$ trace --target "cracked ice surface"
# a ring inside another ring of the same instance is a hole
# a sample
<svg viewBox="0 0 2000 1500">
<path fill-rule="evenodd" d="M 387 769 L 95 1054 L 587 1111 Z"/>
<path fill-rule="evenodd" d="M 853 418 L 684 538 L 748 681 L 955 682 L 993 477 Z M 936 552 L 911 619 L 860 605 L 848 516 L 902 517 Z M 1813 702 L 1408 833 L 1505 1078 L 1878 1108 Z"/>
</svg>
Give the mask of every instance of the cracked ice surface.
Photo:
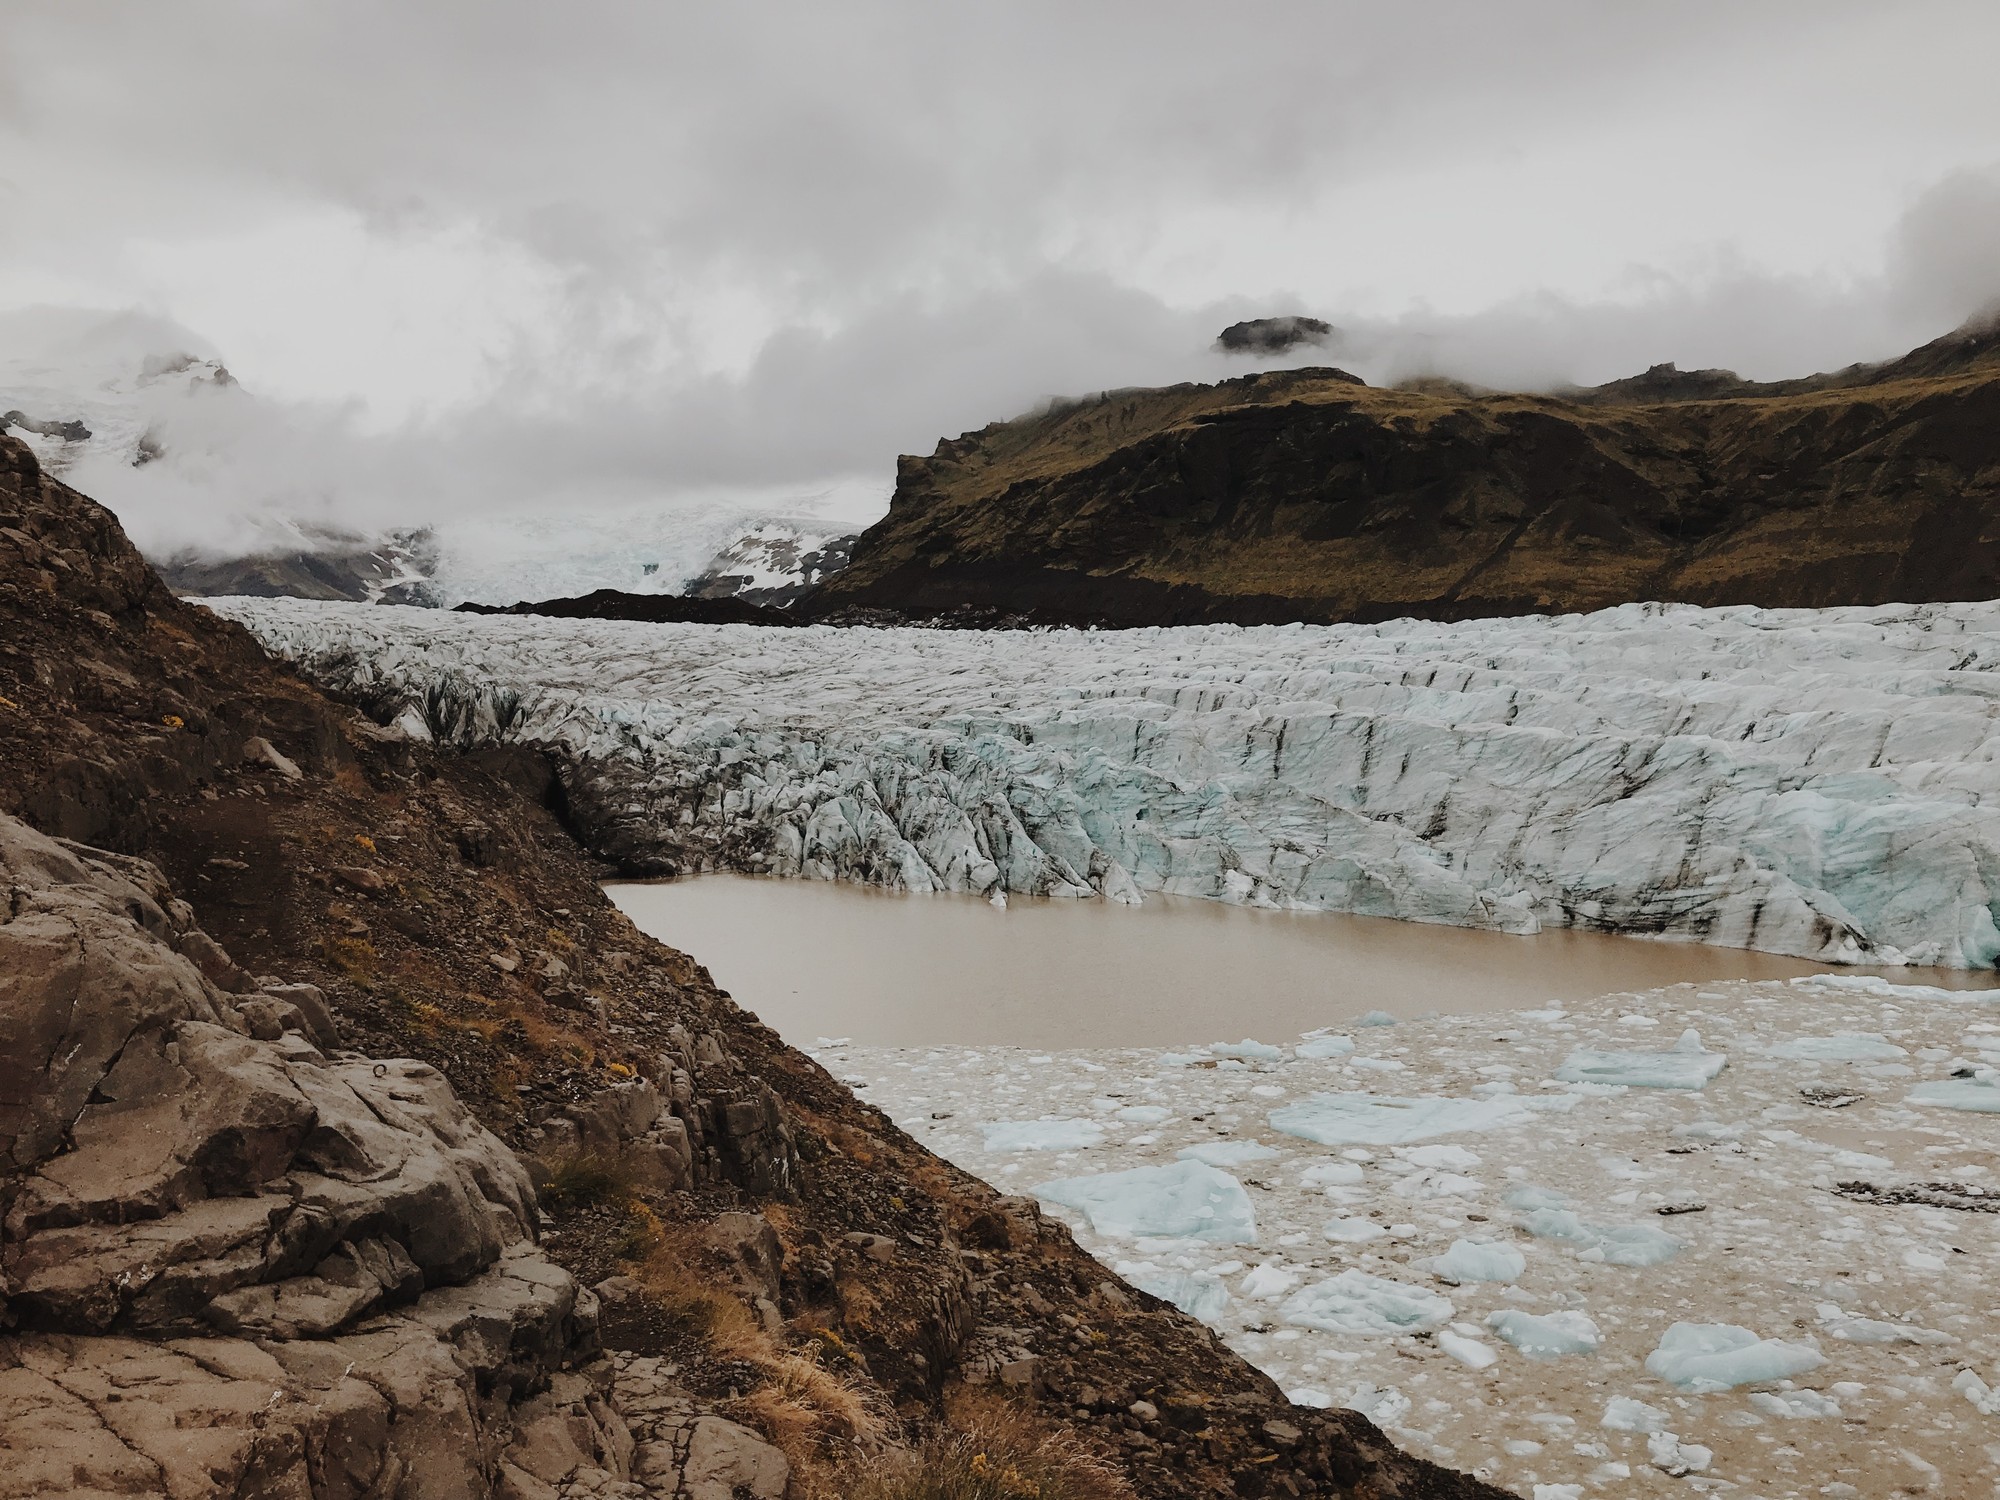
<svg viewBox="0 0 2000 1500">
<path fill-rule="evenodd" d="M 1246 903 L 1304 906 L 1522 932 L 1564 924 L 1677 935 L 1834 961 L 1990 967 L 2000 946 L 1992 910 L 2000 891 L 2000 602 L 1801 611 L 1637 605 L 1581 616 L 1319 627 L 1209 627 L 1092 633 L 717 627 L 499 617 L 289 600 L 208 601 L 319 681 L 417 729 L 461 745 L 509 741 L 547 747 L 565 763 L 573 808 L 630 869 L 725 869 L 866 881 L 917 890 L 1101 895 L 1131 902 L 1147 889 Z"/>
<path fill-rule="evenodd" d="M 1605 997 L 1569 1008 L 1426 1018 L 1353 1032 L 1354 1051 L 1320 1056 L 1275 1037 L 1246 1048 L 1218 1003 L 1217 1046 L 1040 1053 L 1001 1047 L 821 1047 L 818 1056 L 926 1144 L 1012 1193 L 1059 1183 L 1046 1211 L 1068 1221 L 1082 1244 L 1131 1281 L 1197 1315 L 1302 1402 L 1363 1408 L 1406 1446 L 1524 1494 L 1666 1495 L 1699 1486 L 1772 1500 L 1914 1493 L 1993 1500 L 2000 1463 L 2000 1211 L 2000 1140 L 2000 1120 L 1934 1093 L 2000 1053 L 2000 997 L 1834 977 L 1779 983 L 1730 982 Z M 1560 1081 L 1562 1065 L 1578 1050 L 1616 1051 L 1638 1031 L 1672 1039 L 1691 1027 L 1730 1062 L 1699 1091 Z M 1103 1142 L 1037 1152 L 989 1147 L 996 1126 L 1090 1118 Z M 1951 1183 L 1952 1191 L 1897 1203 L 1894 1189 Z M 1427 1127 L 1416 1140 L 1403 1127 L 1415 1104 Z M 1285 1126 L 1320 1121 L 1325 1142 Z M 1504 1100 L 1500 1112 L 1444 1107 Z M 1228 1223 L 1229 1242 L 1200 1236 Z"/>
</svg>

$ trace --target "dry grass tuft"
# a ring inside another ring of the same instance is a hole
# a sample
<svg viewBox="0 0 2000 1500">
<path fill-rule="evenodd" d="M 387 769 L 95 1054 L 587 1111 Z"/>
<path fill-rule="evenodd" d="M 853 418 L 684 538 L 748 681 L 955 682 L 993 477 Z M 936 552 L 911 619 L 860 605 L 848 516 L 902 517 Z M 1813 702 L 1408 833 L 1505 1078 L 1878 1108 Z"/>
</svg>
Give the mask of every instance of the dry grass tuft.
<svg viewBox="0 0 2000 1500">
<path fill-rule="evenodd" d="M 1086 1446 L 1078 1437 L 996 1397 L 965 1394 L 950 1404 L 949 1426 L 924 1443 L 910 1460 L 860 1479 L 849 1492 L 853 1500 L 1132 1500 L 1133 1491 L 1115 1466 Z"/>
<path fill-rule="evenodd" d="M 535 1185 L 542 1204 L 553 1210 L 609 1204 L 628 1205 L 634 1200 L 634 1187 L 630 1177 L 618 1165 L 592 1154 L 584 1154 L 539 1173 Z"/>
<path fill-rule="evenodd" d="M 719 1357 L 749 1365 L 758 1372 L 760 1383 L 724 1408 L 729 1415 L 756 1428 L 788 1456 L 800 1500 L 845 1500 L 851 1492 L 849 1478 L 856 1462 L 882 1449 L 897 1427 L 894 1415 L 880 1395 L 823 1366 L 818 1346 L 788 1350 L 729 1287 L 724 1272 L 704 1264 L 712 1253 L 687 1226 L 661 1225 L 656 1247 L 634 1274 L 666 1315 L 708 1345 Z"/>
</svg>

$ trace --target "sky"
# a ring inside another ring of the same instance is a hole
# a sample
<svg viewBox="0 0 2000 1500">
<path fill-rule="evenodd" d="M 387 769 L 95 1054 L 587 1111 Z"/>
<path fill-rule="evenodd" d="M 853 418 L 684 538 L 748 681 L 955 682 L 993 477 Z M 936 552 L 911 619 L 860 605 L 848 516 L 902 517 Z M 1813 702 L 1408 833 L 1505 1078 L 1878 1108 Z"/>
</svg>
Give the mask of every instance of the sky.
<svg viewBox="0 0 2000 1500">
<path fill-rule="evenodd" d="M 1894 356 L 2000 299 L 2000 7 L 1982 3 L 1560 2 L 923 5 L 906 0 L 728 6 L 588 0 L 180 1 L 0 0 L 0 367 L 33 328 L 56 368 L 64 338 L 130 359 L 135 339 L 224 357 L 255 414 L 186 435 L 208 457 L 167 501 L 144 470 L 109 477 L 114 503 L 153 504 L 156 537 L 227 548 L 237 515 L 263 507 L 353 520 L 486 519 L 588 506 L 696 507 L 719 494 L 827 496 L 864 511 L 885 501 L 896 458 L 1059 394 L 1222 376 L 1251 367 L 1210 348 L 1221 326 L 1240 317 L 1305 311 L 1343 330 L 1334 348 L 1310 355 L 1382 381 L 1425 372 L 1530 389 L 1615 378 L 1666 360 L 1770 378 Z"/>
</svg>

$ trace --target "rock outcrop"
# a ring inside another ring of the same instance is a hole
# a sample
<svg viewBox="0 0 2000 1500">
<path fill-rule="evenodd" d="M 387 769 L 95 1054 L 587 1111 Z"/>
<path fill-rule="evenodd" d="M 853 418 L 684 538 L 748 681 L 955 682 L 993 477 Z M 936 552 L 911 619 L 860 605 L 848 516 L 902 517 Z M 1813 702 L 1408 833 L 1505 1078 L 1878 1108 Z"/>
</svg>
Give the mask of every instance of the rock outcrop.
<svg viewBox="0 0 2000 1500">
<path fill-rule="evenodd" d="M 1323 320 L 1301 315 L 1288 315 L 1242 321 L 1226 327 L 1217 338 L 1216 347 L 1224 352 L 1240 354 L 1271 355 L 1283 353 L 1301 345 L 1326 345 L 1334 337 L 1336 330 Z"/>
<path fill-rule="evenodd" d="M 1116 391 L 942 441 L 931 456 L 901 458 L 890 513 L 856 542 L 851 563 L 794 606 L 811 618 L 932 620 L 961 612 L 1005 622 L 1114 625 L 1367 621 L 1580 611 L 1645 600 L 1789 607 L 1968 600 L 2000 594 L 2000 323 L 1972 325 L 1885 366 L 1762 386 L 1721 371 L 1656 370 L 1593 390 L 1544 395 L 1482 394 L 1436 381 L 1382 391 L 1331 368 L 1269 372 L 1211 385 Z"/>
<path fill-rule="evenodd" d="M 340 1051 L 322 996 L 311 985 L 258 984 L 237 972 L 151 865 L 41 836 L 12 817 L 0 821 L 0 1317 L 0 1495 L 174 1494 L 471 1495 L 488 1493 L 512 1433 L 511 1408 L 595 1355 L 595 1302 L 534 1248 L 538 1214 L 528 1175 L 507 1147 L 472 1119 L 437 1070 L 409 1060 L 375 1061 Z"/>
</svg>

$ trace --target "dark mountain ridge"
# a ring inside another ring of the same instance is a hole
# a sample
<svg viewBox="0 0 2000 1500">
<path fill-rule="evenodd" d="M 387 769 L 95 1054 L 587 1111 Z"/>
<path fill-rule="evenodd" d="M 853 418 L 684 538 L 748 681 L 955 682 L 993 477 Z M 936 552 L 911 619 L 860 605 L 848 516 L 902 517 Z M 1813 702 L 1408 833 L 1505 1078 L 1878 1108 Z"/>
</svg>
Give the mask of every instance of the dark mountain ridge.
<svg viewBox="0 0 2000 1500">
<path fill-rule="evenodd" d="M 1962 599 L 2000 595 L 2000 322 L 1988 318 L 1886 363 L 1775 383 L 1665 366 L 1596 388 L 1551 394 L 1485 393 L 1435 379 L 1379 390 L 1336 368 L 1266 372 L 1219 383 L 1107 393 L 942 441 L 930 457 L 902 457 L 889 515 L 857 541 L 852 563 L 795 606 L 810 617 L 928 618 L 963 610 L 1049 623 L 1113 625 L 1450 618 L 1584 610 L 1647 599 L 1782 607 Z"/>
</svg>

